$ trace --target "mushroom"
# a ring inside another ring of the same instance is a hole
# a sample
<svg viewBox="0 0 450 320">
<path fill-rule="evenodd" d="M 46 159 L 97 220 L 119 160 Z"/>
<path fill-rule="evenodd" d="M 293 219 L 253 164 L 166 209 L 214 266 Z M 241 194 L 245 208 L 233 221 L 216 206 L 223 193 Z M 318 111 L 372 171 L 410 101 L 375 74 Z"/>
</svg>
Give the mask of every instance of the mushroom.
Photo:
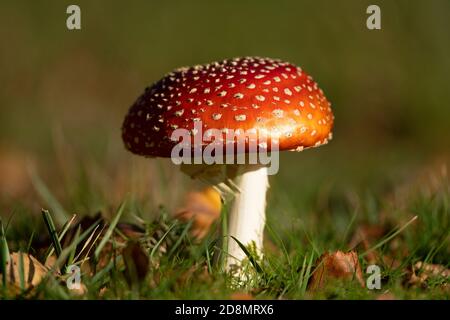
<svg viewBox="0 0 450 320">
<path fill-rule="evenodd" d="M 204 65 L 178 69 L 168 74 L 145 91 L 132 106 L 123 123 L 122 136 L 127 149 L 135 154 L 151 157 L 171 157 L 173 149 L 179 144 L 179 139 L 173 139 L 174 132 L 178 129 L 189 132 L 193 139 L 200 135 L 199 130 L 216 129 L 223 133 L 224 139 L 213 140 L 224 148 L 228 142 L 226 133 L 231 130 L 239 134 L 248 130 L 269 132 L 267 151 L 281 151 L 285 150 L 300 151 L 325 144 L 330 140 L 334 117 L 329 103 L 321 90 L 311 77 L 300 68 L 290 63 L 268 58 L 246 57 L 225 60 Z M 214 185 L 225 194 L 234 191 L 235 197 L 229 216 L 228 236 L 233 236 L 246 246 L 253 245 L 257 253 L 262 254 L 265 219 L 266 193 L 268 186 L 268 164 L 222 164 L 218 163 L 210 164 L 182 164 L 181 169 L 193 177 L 206 181 Z M 227 270 L 232 270 L 234 265 L 239 267 L 246 256 L 236 241 L 228 239 L 228 256 L 226 264 Z M 243 152 L 248 157 L 250 153 L 248 140 Z M 207 146 L 202 139 L 200 149 L 204 151 Z M 191 155 L 195 154 L 194 149 L 199 147 L 194 143 Z M 258 146 L 263 149 L 261 141 L 257 139 Z M 231 153 L 238 154 L 234 147 Z M 236 144 L 234 137 L 231 143 Z"/>
</svg>

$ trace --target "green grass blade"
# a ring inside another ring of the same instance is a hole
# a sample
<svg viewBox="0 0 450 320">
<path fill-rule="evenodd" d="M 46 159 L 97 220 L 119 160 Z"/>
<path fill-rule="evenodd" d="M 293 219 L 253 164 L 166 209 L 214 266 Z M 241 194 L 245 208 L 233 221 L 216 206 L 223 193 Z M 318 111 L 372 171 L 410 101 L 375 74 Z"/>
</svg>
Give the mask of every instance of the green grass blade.
<svg viewBox="0 0 450 320">
<path fill-rule="evenodd" d="M 2 281 L 4 289 L 7 285 L 7 283 L 6 266 L 10 259 L 10 255 L 5 232 L 2 220 L 0 218 L 0 271 L 2 274 Z"/>
<path fill-rule="evenodd" d="M 217 260 L 220 266 L 223 266 L 225 261 L 226 257 L 227 256 L 222 253 L 226 253 L 228 249 L 228 242 L 229 240 L 227 236 L 224 236 L 228 234 L 228 205 L 227 203 L 223 203 L 221 213 L 221 220 L 222 236 L 223 234 L 222 241 L 222 249 L 219 253 L 219 257 Z"/>
<path fill-rule="evenodd" d="M 303 259 L 303 261 L 299 276 L 299 285 L 301 291 L 303 287 L 304 278 L 304 274 L 306 273 L 306 265 L 307 255 L 305 255 Z"/>
<path fill-rule="evenodd" d="M 186 238 L 190 229 L 192 225 L 193 221 L 192 220 L 188 222 L 184 228 L 181 234 L 174 245 L 172 247 L 170 251 L 167 256 L 170 257 L 175 253 L 177 248 L 179 247 L 183 240 L 184 239 Z"/>
<path fill-rule="evenodd" d="M 69 256 L 67 264 L 68 265 L 74 264 L 73 263 L 76 251 L 77 245 L 75 245 L 72 249 Z M 79 238 L 81 231 L 81 225 L 78 225 L 78 227 L 74 238 L 74 242 L 76 243 L 78 238 Z"/>
<path fill-rule="evenodd" d="M 96 228 L 97 228 L 101 220 L 98 220 L 94 223 L 86 230 L 75 240 L 61 252 L 61 254 L 58 258 L 54 266 L 54 269 L 58 267 L 61 267 L 62 263 L 66 260 L 72 251 L 74 247 L 75 247 L 80 243 Z"/>
<path fill-rule="evenodd" d="M 110 224 L 104 236 L 100 242 L 94 253 L 94 257 L 97 261 L 98 259 L 101 251 L 108 241 L 112 235 L 114 230 L 122 215 L 124 211 L 126 204 L 126 199 L 121 205 L 119 208 L 117 213 L 113 220 Z"/>
<path fill-rule="evenodd" d="M 270 224 L 267 223 L 266 225 L 266 229 L 271 237 L 272 237 L 274 241 L 278 243 L 281 247 L 284 255 L 285 256 L 288 263 L 288 266 L 291 267 L 291 260 L 288 252 L 284 242 L 273 229 Z"/>
<path fill-rule="evenodd" d="M 403 226 L 398 228 L 398 230 L 394 232 L 394 233 L 387 237 L 371 248 L 370 248 L 360 255 L 360 257 L 363 257 L 370 252 L 374 250 L 375 250 L 391 240 L 399 234 L 405 229 L 419 217 L 416 215 L 404 225 Z"/>
<path fill-rule="evenodd" d="M 251 263 L 258 273 L 262 274 L 263 272 L 263 270 L 256 260 L 255 258 L 249 251 L 238 239 L 233 236 L 230 237 L 235 240 L 239 246 L 244 252 L 248 258 Z"/>
<path fill-rule="evenodd" d="M 58 240 L 61 242 L 67 232 L 70 228 L 74 221 L 76 217 L 76 214 L 74 214 L 71 219 L 66 222 L 63 227 L 61 232 L 58 236 Z M 52 245 L 48 251 L 48 252 L 45 256 L 45 260 L 43 261 L 46 261 L 48 257 L 52 255 L 54 251 L 54 247 Z"/>
<path fill-rule="evenodd" d="M 100 231 L 96 234 L 97 228 L 98 230 L 99 224 L 94 230 L 87 240 L 85 242 L 82 248 L 79 252 L 77 256 L 75 257 L 75 261 L 79 261 L 78 260 L 84 252 L 86 248 L 88 249 L 84 255 L 84 258 L 80 259 L 80 263 L 81 265 L 86 261 L 89 259 L 89 255 L 92 249 L 95 245 L 102 234 L 105 226 L 102 227 Z M 95 240 L 94 238 L 95 235 Z"/>
<path fill-rule="evenodd" d="M 24 291 L 25 289 L 25 275 L 24 266 L 23 255 L 21 251 L 19 251 L 19 282 L 21 291 Z"/>
<path fill-rule="evenodd" d="M 33 239 L 34 239 L 35 234 L 35 230 L 33 230 L 29 239 L 26 249 L 26 253 L 29 253 L 31 249 Z"/>
<path fill-rule="evenodd" d="M 61 245 L 54 223 L 50 214 L 48 210 L 43 209 L 41 210 L 44 221 L 48 231 L 54 248 L 57 256 L 58 257 L 61 255 L 62 249 Z"/>
<path fill-rule="evenodd" d="M 315 252 L 311 252 L 311 255 L 309 259 L 307 267 L 303 275 L 301 290 L 302 294 L 305 294 L 307 290 L 308 282 L 309 279 L 311 275 L 311 271 L 313 263 L 314 253 Z"/>
<path fill-rule="evenodd" d="M 114 265 L 120 263 L 122 260 L 123 259 L 121 255 L 119 255 L 114 259 L 109 262 L 106 267 L 105 267 L 94 275 L 91 279 L 91 284 L 95 284 L 99 281 L 105 276 L 113 269 Z"/>
<path fill-rule="evenodd" d="M 177 222 L 176 222 L 169 227 L 169 228 L 163 235 L 155 245 L 152 249 L 151 253 L 150 254 L 150 260 L 152 261 L 155 254 L 157 250 L 161 244 L 167 236 L 177 224 Z"/>
</svg>

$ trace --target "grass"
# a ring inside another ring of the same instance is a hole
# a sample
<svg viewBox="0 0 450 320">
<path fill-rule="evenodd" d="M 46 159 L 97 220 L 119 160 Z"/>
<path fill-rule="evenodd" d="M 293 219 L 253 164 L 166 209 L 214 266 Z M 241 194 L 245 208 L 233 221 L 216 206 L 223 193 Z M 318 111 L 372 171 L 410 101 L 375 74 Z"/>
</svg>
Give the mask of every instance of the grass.
<svg viewBox="0 0 450 320">
<path fill-rule="evenodd" d="M 249 258 L 243 269 L 250 277 L 245 281 L 237 283 L 234 278 L 223 270 L 223 236 L 217 231 L 226 219 L 224 213 L 206 238 L 200 242 L 192 240 L 189 235 L 190 223 L 181 223 L 168 216 L 163 206 L 159 208 L 160 219 L 144 220 L 145 235 L 138 241 L 146 244 L 159 228 L 160 236 L 150 245 L 143 246 L 150 260 L 148 274 L 136 283 L 130 284 L 120 248 L 127 244 L 119 239 L 128 239 L 118 228 L 118 222 L 124 215 L 144 211 L 137 203 L 123 202 L 113 216 L 109 225 L 100 227 L 101 221 L 95 221 L 82 231 L 79 225 L 70 243 L 63 242 L 71 225 L 74 230 L 74 217 L 68 220 L 58 229 L 54 224 L 50 212 L 43 209 L 43 221 L 36 226 L 34 233 L 41 234 L 45 227 L 51 237 L 44 256 L 48 256 L 51 249 L 56 248 L 55 270 L 68 262 L 80 266 L 94 264 L 94 269 L 83 269 L 82 281 L 87 290 L 83 296 L 76 295 L 66 288 L 63 278 L 51 273 L 27 298 L 64 299 L 143 299 L 203 299 L 230 298 L 236 292 L 247 292 L 256 298 L 267 299 L 375 299 L 382 293 L 390 292 L 398 299 L 449 299 L 448 278 L 433 278 L 419 285 L 407 285 L 410 268 L 418 261 L 449 266 L 449 234 L 450 226 L 448 180 L 442 179 L 434 189 L 419 182 L 420 188 L 414 191 L 413 185 L 408 187 L 406 193 L 394 200 L 387 198 L 378 204 L 396 213 L 389 218 L 390 222 L 377 221 L 370 226 L 391 225 L 383 230 L 383 235 L 374 240 L 367 248 L 356 246 L 363 272 L 371 262 L 366 258 L 374 253 L 382 272 L 382 290 L 370 290 L 358 286 L 355 282 L 338 280 L 329 284 L 322 290 L 312 292 L 307 286 L 314 269 L 316 260 L 323 252 L 337 250 L 350 251 L 350 239 L 360 225 L 369 223 L 368 216 L 348 213 L 342 232 L 338 231 L 332 219 L 323 219 L 321 227 L 322 232 L 316 232 L 306 224 L 297 224 L 294 216 L 289 228 L 281 229 L 269 219 L 266 231 L 266 251 L 263 258 L 256 257 L 250 248 L 246 248 L 238 242 Z M 7 238 L 11 248 L 17 248 L 22 239 L 12 238 L 3 232 L 2 224 L 1 242 L 2 262 L 8 251 Z M 36 242 L 29 238 L 29 253 L 37 254 Z M 20 286 L 23 292 L 23 264 L 19 264 Z M 9 229 L 21 228 L 20 223 L 13 223 Z M 6 292 L 2 295 L 7 298 L 15 298 Z M 270 218 L 274 213 L 273 207 L 268 213 Z M 101 228 L 103 236 L 96 232 Z M 374 204 L 362 203 L 368 207 Z"/>
</svg>

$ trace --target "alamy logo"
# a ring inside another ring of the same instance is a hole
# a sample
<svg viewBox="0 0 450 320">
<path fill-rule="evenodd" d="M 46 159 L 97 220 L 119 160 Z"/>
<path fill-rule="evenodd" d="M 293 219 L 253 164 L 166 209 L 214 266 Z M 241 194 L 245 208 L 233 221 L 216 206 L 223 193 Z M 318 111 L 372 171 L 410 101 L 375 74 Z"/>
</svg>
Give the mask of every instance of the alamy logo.
<svg viewBox="0 0 450 320">
<path fill-rule="evenodd" d="M 379 266 L 375 265 L 369 265 L 367 268 L 366 273 L 370 274 L 371 275 L 367 278 L 366 283 L 367 288 L 371 290 L 376 289 L 381 289 L 381 270 Z"/>
<path fill-rule="evenodd" d="M 69 275 L 66 282 L 67 288 L 70 290 L 79 290 L 81 287 L 81 271 L 79 266 L 75 265 L 69 265 L 67 268 L 67 272 Z"/>
<path fill-rule="evenodd" d="M 77 5 L 69 5 L 66 10 L 66 13 L 70 15 L 66 18 L 66 25 L 67 29 L 72 30 L 80 30 L 81 28 L 81 10 L 79 6 Z"/>
<path fill-rule="evenodd" d="M 366 25 L 369 30 L 380 30 L 381 28 L 381 10 L 379 6 L 377 5 L 371 5 L 367 7 L 366 13 L 371 15 L 367 18 L 366 23 Z"/>
</svg>

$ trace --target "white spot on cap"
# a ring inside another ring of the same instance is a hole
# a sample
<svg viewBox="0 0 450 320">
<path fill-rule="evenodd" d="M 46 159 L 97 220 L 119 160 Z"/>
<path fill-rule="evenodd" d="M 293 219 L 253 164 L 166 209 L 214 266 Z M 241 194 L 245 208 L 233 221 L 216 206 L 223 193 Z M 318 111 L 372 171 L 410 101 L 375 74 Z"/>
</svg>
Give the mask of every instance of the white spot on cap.
<svg viewBox="0 0 450 320">
<path fill-rule="evenodd" d="M 255 98 L 259 101 L 264 101 L 265 99 L 265 97 L 261 95 L 256 95 Z"/>
<path fill-rule="evenodd" d="M 217 120 L 221 119 L 222 115 L 223 114 L 218 113 L 214 113 L 212 116 L 213 120 Z"/>
<path fill-rule="evenodd" d="M 272 111 L 273 115 L 278 118 L 282 118 L 283 116 L 283 112 L 284 114 L 283 110 L 279 109 L 276 109 Z"/>
<path fill-rule="evenodd" d="M 254 89 L 256 86 L 256 85 L 252 83 L 246 86 L 248 87 L 246 88 L 250 89 Z"/>
<path fill-rule="evenodd" d="M 223 97 L 228 93 L 226 91 L 222 91 L 218 93 L 218 96 Z"/>
<path fill-rule="evenodd" d="M 246 115 L 236 115 L 235 118 L 236 121 L 245 121 L 246 119 Z"/>
<path fill-rule="evenodd" d="M 285 87 L 284 92 L 285 94 L 291 96 L 292 95 L 292 91 L 290 89 L 286 88 Z"/>
<path fill-rule="evenodd" d="M 241 99 L 245 96 L 241 93 L 236 93 L 235 95 L 234 93 L 234 98 Z"/>
</svg>

